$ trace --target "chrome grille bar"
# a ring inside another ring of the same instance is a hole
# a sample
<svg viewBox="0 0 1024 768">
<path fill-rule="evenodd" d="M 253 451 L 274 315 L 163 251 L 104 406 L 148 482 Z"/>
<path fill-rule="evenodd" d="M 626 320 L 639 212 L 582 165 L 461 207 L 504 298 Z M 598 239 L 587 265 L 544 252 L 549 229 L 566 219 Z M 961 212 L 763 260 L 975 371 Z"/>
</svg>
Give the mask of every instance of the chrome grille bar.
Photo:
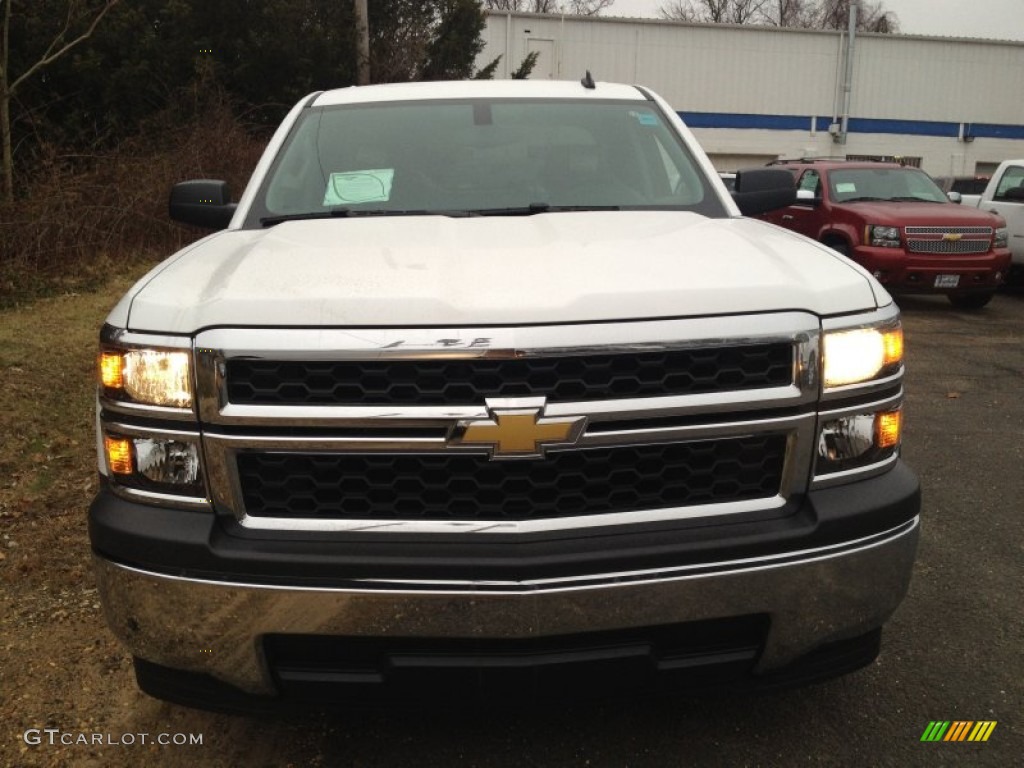
<svg viewBox="0 0 1024 768">
<path fill-rule="evenodd" d="M 787 499 L 807 489 L 808 477 L 794 468 L 811 466 L 816 421 L 813 406 L 819 396 L 818 363 L 821 321 L 811 314 L 788 311 L 759 318 L 754 336 L 748 316 L 568 326 L 454 329 L 219 329 L 199 333 L 195 345 L 198 411 L 202 425 L 206 472 L 215 509 L 233 515 L 244 527 L 269 530 L 356 531 L 386 530 L 420 533 L 486 532 L 513 533 L 677 519 L 783 507 Z M 774 435 L 785 439 L 785 456 L 777 494 L 766 498 L 651 509 L 522 520 L 352 520 L 295 515 L 286 518 L 247 515 L 239 471 L 239 457 L 248 454 L 407 454 L 449 456 L 485 453 L 479 446 L 454 444 L 444 437 L 462 420 L 488 418 L 488 406 L 483 397 L 446 405 L 371 405 L 318 403 L 313 405 L 239 404 L 230 402 L 226 378 L 229 360 L 322 360 L 511 359 L 620 354 L 784 343 L 792 349 L 792 374 L 779 386 L 673 395 L 547 403 L 545 417 L 585 416 L 589 428 L 566 452 Z"/>
</svg>

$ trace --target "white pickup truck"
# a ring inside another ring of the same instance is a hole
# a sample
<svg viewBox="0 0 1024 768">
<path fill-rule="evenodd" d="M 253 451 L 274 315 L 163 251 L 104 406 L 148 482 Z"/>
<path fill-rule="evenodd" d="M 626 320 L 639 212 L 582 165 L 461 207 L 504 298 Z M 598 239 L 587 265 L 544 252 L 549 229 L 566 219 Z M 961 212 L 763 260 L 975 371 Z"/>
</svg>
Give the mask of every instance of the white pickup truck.
<svg viewBox="0 0 1024 768">
<path fill-rule="evenodd" d="M 981 195 L 960 195 L 960 202 L 1001 216 L 1005 219 L 1009 233 L 1009 240 L 1008 244 L 1012 254 L 1010 281 L 1017 282 L 1024 280 L 1024 159 L 1016 159 L 1002 162 L 993 175 Z"/>
<path fill-rule="evenodd" d="M 745 216 L 795 200 L 792 174 L 779 168 L 740 171 L 732 197 L 673 108 L 645 88 L 590 81 L 579 83 L 478 81 L 370 86 L 312 94 L 290 111 L 236 205 L 222 181 L 183 182 L 171 191 L 171 217 L 217 230 L 156 266 L 111 312 L 101 332 L 98 444 L 102 486 L 90 510 L 91 539 L 107 622 L 131 653 L 142 690 L 169 700 L 212 709 L 271 709 L 297 699 L 348 703 L 367 698 L 581 696 L 595 687 L 778 686 L 847 672 L 869 663 L 879 650 L 880 628 L 908 590 L 918 536 L 919 480 L 900 460 L 903 348 L 899 309 L 876 279 L 834 249 Z"/>
</svg>

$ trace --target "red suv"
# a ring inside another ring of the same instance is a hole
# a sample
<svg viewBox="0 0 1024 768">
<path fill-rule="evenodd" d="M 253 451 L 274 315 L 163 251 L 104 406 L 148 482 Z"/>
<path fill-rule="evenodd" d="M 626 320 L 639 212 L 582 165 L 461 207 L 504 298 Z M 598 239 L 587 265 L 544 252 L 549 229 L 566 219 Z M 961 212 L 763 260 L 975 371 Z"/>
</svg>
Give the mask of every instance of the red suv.
<svg viewBox="0 0 1024 768">
<path fill-rule="evenodd" d="M 1010 267 L 1006 222 L 998 215 L 953 204 L 931 178 L 921 170 L 890 163 L 800 160 L 776 163 L 792 171 L 797 181 L 797 200 L 793 205 L 763 214 L 761 218 L 819 241 L 858 262 L 894 293 L 945 293 L 954 307 L 976 309 L 987 305 Z"/>
</svg>

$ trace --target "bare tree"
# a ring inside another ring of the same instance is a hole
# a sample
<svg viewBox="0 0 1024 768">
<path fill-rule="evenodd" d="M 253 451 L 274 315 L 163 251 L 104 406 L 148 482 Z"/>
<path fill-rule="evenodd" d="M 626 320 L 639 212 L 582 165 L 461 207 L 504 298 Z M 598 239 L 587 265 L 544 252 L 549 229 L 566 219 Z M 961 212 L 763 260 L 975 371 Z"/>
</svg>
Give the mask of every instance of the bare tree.
<svg viewBox="0 0 1024 768">
<path fill-rule="evenodd" d="M 849 8 L 853 0 L 673 0 L 662 5 L 659 10 L 661 18 L 691 22 L 745 24 L 762 24 L 771 26 L 822 29 L 844 29 L 848 26 Z M 861 31 L 895 33 L 899 29 L 897 17 L 884 9 L 881 0 L 860 0 L 857 28 Z"/>
<path fill-rule="evenodd" d="M 664 4 L 659 9 L 659 14 L 662 18 L 681 21 L 694 22 L 741 24 L 757 23 L 768 0 L 675 0 Z"/>
<path fill-rule="evenodd" d="M 814 26 L 814 0 L 769 0 L 762 11 L 764 22 L 772 26 L 801 28 Z"/>
<path fill-rule="evenodd" d="M 68 0 L 66 16 L 62 26 L 36 61 L 15 78 L 9 70 L 10 52 L 10 31 L 13 0 L 0 0 L 3 5 L 3 15 L 0 24 L 0 142 L 2 146 L 2 200 L 9 202 L 13 200 L 13 162 L 10 107 L 12 99 L 25 81 L 90 37 L 103 18 L 120 0 L 106 0 L 95 6 L 81 0 Z M 72 31 L 81 29 L 85 29 L 71 39 Z"/>
<path fill-rule="evenodd" d="M 858 5 L 857 26 L 858 31 L 885 33 L 895 33 L 899 31 L 899 24 L 896 15 L 885 10 L 881 1 L 860 0 L 818 0 L 817 6 L 815 28 L 824 29 L 846 29 L 848 25 L 850 6 L 856 1 Z"/>
<path fill-rule="evenodd" d="M 613 5 L 614 0 L 570 0 L 570 2 L 562 3 L 566 13 L 583 16 L 593 16 L 598 15 L 604 10 Z"/>
<path fill-rule="evenodd" d="M 357 42 L 357 85 L 368 85 L 370 81 L 370 42 L 367 0 L 355 0 L 353 7 L 354 11 Z"/>
<path fill-rule="evenodd" d="M 597 15 L 613 4 L 615 0 L 485 0 L 484 7 L 490 10 L 552 14 L 558 14 L 562 13 L 575 15 L 590 16 Z"/>
<path fill-rule="evenodd" d="M 692 0 L 675 0 L 672 2 L 667 2 L 661 5 L 658 9 L 658 15 L 662 18 L 668 20 L 688 22 L 695 22 L 699 20 L 698 15 L 698 8 L 693 4 Z"/>
</svg>

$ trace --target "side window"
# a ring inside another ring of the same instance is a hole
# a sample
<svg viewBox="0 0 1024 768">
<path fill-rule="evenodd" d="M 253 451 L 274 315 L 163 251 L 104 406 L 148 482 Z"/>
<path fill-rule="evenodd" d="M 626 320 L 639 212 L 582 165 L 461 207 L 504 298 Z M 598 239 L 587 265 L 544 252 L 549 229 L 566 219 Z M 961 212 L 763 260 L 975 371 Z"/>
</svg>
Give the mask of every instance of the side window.
<svg viewBox="0 0 1024 768">
<path fill-rule="evenodd" d="M 1020 201 L 1024 200 L 1021 196 L 1022 193 L 1018 192 L 1012 195 L 1007 194 L 1008 190 L 1012 190 L 1019 189 L 1024 186 L 1024 167 L 1018 166 L 1008 166 L 998 185 L 994 198 L 998 200 L 1005 200 Z"/>
<path fill-rule="evenodd" d="M 819 172 L 814 169 L 807 169 L 799 179 L 797 185 L 797 194 L 798 200 L 808 201 L 821 198 L 821 178 Z"/>
</svg>

